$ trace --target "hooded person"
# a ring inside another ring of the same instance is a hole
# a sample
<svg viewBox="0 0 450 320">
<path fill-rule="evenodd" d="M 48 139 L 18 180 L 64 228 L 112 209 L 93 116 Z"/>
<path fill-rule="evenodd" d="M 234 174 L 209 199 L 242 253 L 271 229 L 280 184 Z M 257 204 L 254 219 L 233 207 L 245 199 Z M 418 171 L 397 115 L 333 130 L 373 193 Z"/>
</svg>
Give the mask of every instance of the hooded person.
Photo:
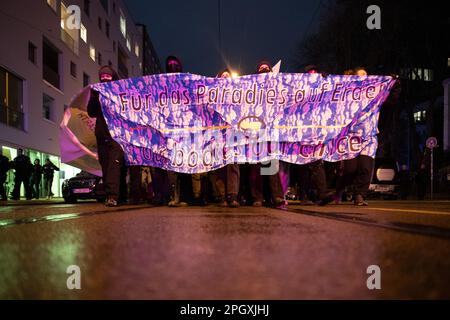
<svg viewBox="0 0 450 320">
<path fill-rule="evenodd" d="M 372 178 L 375 164 L 375 160 L 368 152 L 367 148 L 362 150 L 360 154 L 354 158 L 341 161 L 342 165 L 342 171 L 337 180 L 335 199 L 337 203 L 341 201 L 342 195 L 346 187 L 352 186 L 353 200 L 355 206 L 368 206 L 368 202 L 365 200 Z M 388 98 L 383 105 L 396 104 L 398 99 L 400 89 L 398 85 L 394 87 L 394 88 Z M 364 67 L 356 67 L 348 74 L 363 77 L 368 75 Z"/>
<path fill-rule="evenodd" d="M 211 184 L 214 196 L 216 201 L 220 207 L 226 207 L 228 204 L 226 200 L 226 188 L 227 166 L 216 170 L 209 173 L 209 180 Z M 227 68 L 217 74 L 216 78 L 230 78 L 232 75 L 230 70 Z"/>
<path fill-rule="evenodd" d="M 181 181 L 183 174 L 172 171 L 167 171 L 167 176 L 168 180 L 169 188 L 170 199 L 168 205 L 170 207 L 174 207 L 187 206 L 187 202 L 181 201 Z M 183 69 L 181 61 L 178 57 L 174 56 L 168 56 L 166 59 L 166 73 L 179 73 L 183 72 Z M 161 168 L 157 172 L 161 173 Z M 194 185 L 194 178 L 192 181 Z"/>
<path fill-rule="evenodd" d="M 281 180 L 280 173 L 279 171 L 271 175 L 261 176 L 261 164 L 250 165 L 250 178 L 252 182 L 252 185 L 250 189 L 253 197 L 255 197 L 255 194 L 259 196 L 261 192 L 261 197 L 266 198 L 266 203 L 270 204 L 276 207 L 279 207 L 285 205 L 284 196 Z M 257 74 L 267 73 L 272 72 L 272 67 L 269 61 L 261 61 L 257 66 Z M 272 162 L 269 163 L 272 165 Z"/>
<path fill-rule="evenodd" d="M 124 161 L 124 153 L 121 147 L 117 142 L 113 140 L 109 132 L 107 124 L 103 114 L 99 98 L 99 94 L 96 90 L 91 90 L 91 96 L 87 107 L 88 115 L 96 119 L 95 132 L 97 143 L 98 158 L 102 169 L 102 176 L 106 197 L 105 206 L 117 206 L 121 192 L 121 184 L 123 191 Z M 102 66 L 99 71 L 99 79 L 102 83 L 119 80 L 118 76 L 114 69 L 110 66 Z"/>
<path fill-rule="evenodd" d="M 324 206 L 333 201 L 334 198 L 328 194 L 328 189 L 325 170 L 323 160 L 319 160 L 304 165 L 299 171 L 301 175 L 300 180 L 300 185 L 302 185 L 314 188 L 316 191 L 316 201 L 319 206 Z M 304 69 L 304 73 L 313 74 L 320 73 L 324 78 L 328 75 L 318 70 L 316 65 L 307 65 Z M 307 197 L 311 194 L 308 188 L 303 188 L 302 197 L 302 203 L 308 203 Z"/>
<path fill-rule="evenodd" d="M 252 200 L 252 206 L 257 207 L 262 207 L 264 195 L 263 192 L 263 178 L 261 175 L 261 164 L 259 163 L 246 165 L 244 166 L 235 163 L 227 166 L 227 179 L 228 199 L 231 207 L 239 207 L 238 196 L 239 193 L 246 194 L 245 190 L 249 189 Z M 268 177 L 268 198 L 272 198 L 270 201 L 276 206 L 284 205 L 284 201 L 281 189 L 281 183 L 278 174 L 275 174 Z M 271 64 L 267 61 L 261 61 L 256 68 L 256 73 L 258 74 L 272 72 Z M 242 186 L 240 186 L 240 182 L 241 170 L 245 176 L 248 168 L 249 179 L 244 180 Z"/>
<path fill-rule="evenodd" d="M 26 155 L 24 153 L 23 149 L 18 149 L 18 153 L 17 157 L 13 161 L 13 168 L 15 171 L 14 186 L 12 194 L 12 200 L 20 200 L 20 192 L 21 184 L 23 183 L 25 190 L 26 199 L 31 201 L 32 197 L 32 191 L 30 183 L 30 179 L 32 174 L 33 167 L 30 158 Z"/>
</svg>

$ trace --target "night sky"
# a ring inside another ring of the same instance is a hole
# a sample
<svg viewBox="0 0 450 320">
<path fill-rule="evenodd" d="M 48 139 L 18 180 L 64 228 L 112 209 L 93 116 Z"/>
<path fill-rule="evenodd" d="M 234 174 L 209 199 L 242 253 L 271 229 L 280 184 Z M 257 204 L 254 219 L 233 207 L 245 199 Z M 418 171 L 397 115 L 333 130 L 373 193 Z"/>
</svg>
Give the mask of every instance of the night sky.
<svg viewBox="0 0 450 320">
<path fill-rule="evenodd" d="M 264 59 L 275 64 L 280 58 L 283 62 L 281 71 L 293 71 L 292 64 L 296 47 L 305 35 L 315 30 L 321 7 L 318 0 L 303 0 L 299 1 L 289 0 L 221 0 L 221 18 L 222 50 L 220 55 L 218 32 L 218 0 L 172 0 L 164 1 L 124 0 L 135 21 L 147 25 L 152 41 L 163 65 L 167 55 L 172 54 L 177 55 L 183 62 L 185 72 L 213 76 L 227 65 L 242 74 L 253 73 L 257 63 Z"/>
</svg>

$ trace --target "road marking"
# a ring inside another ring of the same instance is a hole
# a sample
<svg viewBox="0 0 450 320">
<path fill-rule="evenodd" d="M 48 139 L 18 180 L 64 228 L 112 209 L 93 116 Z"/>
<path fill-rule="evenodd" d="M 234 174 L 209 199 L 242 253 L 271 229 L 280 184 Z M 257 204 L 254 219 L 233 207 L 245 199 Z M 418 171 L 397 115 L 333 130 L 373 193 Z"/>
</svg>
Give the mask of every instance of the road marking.
<svg viewBox="0 0 450 320">
<path fill-rule="evenodd" d="M 384 208 L 380 208 L 368 207 L 364 209 L 379 210 L 379 211 L 396 212 L 415 213 L 431 214 L 442 215 L 450 215 L 450 212 L 438 211 L 423 210 L 407 209 L 398 209 L 390 208 L 392 209 Z"/>
</svg>

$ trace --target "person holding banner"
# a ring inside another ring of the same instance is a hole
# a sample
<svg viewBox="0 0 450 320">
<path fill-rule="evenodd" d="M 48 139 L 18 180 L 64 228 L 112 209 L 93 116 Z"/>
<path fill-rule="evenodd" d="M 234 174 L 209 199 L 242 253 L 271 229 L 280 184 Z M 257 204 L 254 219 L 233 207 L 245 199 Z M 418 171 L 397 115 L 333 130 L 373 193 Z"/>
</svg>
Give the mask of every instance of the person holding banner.
<svg viewBox="0 0 450 320">
<path fill-rule="evenodd" d="M 112 207 L 118 206 L 118 202 L 121 188 L 121 176 L 123 176 L 124 156 L 123 150 L 117 142 L 113 140 L 110 133 L 101 108 L 98 91 L 91 90 L 91 96 L 87 107 L 88 115 L 93 118 L 96 117 L 95 134 L 97 142 L 98 157 L 102 170 L 102 174 L 106 197 L 105 205 Z M 119 80 L 117 73 L 109 66 L 104 66 L 99 71 L 99 79 L 101 83 Z"/>
<path fill-rule="evenodd" d="M 168 182 L 169 184 L 170 200 L 168 204 L 169 207 L 174 207 L 187 206 L 187 202 L 181 201 L 181 181 L 183 174 L 172 171 L 167 171 Z M 166 60 L 166 73 L 179 73 L 183 72 L 182 65 L 180 59 L 175 56 L 168 56 Z M 192 179 L 192 187 L 194 195 L 199 195 L 201 188 L 200 183 L 202 182 L 196 177 Z"/>
<path fill-rule="evenodd" d="M 310 184 L 306 181 L 300 181 L 300 184 L 305 184 L 309 185 L 315 189 L 317 197 L 316 203 L 320 206 L 324 206 L 333 201 L 334 198 L 328 194 L 328 190 L 325 170 L 323 160 L 319 160 L 304 165 L 308 171 L 309 175 L 308 176 Z M 307 65 L 304 70 L 306 73 L 311 74 L 321 73 L 315 65 Z M 326 76 L 326 74 L 322 73 L 322 76 Z"/>
<path fill-rule="evenodd" d="M 227 166 L 214 171 L 209 173 L 209 180 L 212 186 L 213 194 L 216 198 L 217 202 L 220 207 L 226 207 L 228 204 L 226 200 L 226 186 L 225 186 L 227 171 Z M 226 68 L 217 75 L 218 78 L 230 78 L 231 74 L 230 69 Z M 240 205 L 236 202 L 232 206 Z"/>
<path fill-rule="evenodd" d="M 368 202 L 364 199 L 369 188 L 373 173 L 375 159 L 367 154 L 367 150 L 362 150 L 359 155 L 352 159 L 342 161 L 343 170 L 342 175 L 338 178 L 337 182 L 335 199 L 339 200 L 342 195 L 345 188 L 351 185 L 353 186 L 353 197 L 354 205 L 359 206 L 368 206 Z M 345 72 L 354 75 L 363 77 L 368 75 L 366 70 L 362 67 L 358 67 L 349 72 Z"/>
<path fill-rule="evenodd" d="M 250 191 L 253 201 L 252 205 L 255 207 L 261 207 L 263 203 L 263 178 L 261 174 L 261 164 L 259 163 L 249 165 L 249 175 Z M 239 192 L 240 168 L 238 164 L 233 164 L 228 166 L 227 172 L 228 174 L 227 182 L 230 204 L 231 207 L 240 206 L 236 199 Z M 268 176 L 268 191 L 273 205 L 277 207 L 285 205 L 280 178 L 278 172 Z M 270 63 L 266 61 L 262 61 L 257 66 L 256 74 L 259 74 L 273 72 Z"/>
</svg>

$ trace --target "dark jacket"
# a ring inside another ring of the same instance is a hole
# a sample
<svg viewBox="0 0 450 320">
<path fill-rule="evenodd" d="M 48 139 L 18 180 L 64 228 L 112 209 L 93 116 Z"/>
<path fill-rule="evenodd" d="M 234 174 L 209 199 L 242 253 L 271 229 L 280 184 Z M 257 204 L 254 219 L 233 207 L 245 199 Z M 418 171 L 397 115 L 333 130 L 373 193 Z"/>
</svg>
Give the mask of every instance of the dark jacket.
<svg viewBox="0 0 450 320">
<path fill-rule="evenodd" d="M 43 168 L 40 164 L 36 164 L 34 165 L 33 166 L 32 177 L 33 181 L 39 182 L 41 179 L 43 172 Z"/>
<path fill-rule="evenodd" d="M 107 124 L 102 112 L 101 105 L 99 99 L 99 94 L 96 90 L 91 90 L 91 96 L 87 107 L 88 115 L 92 118 L 96 118 L 95 133 L 98 143 L 100 143 L 106 140 L 111 140 L 112 138 L 109 132 Z"/>
<path fill-rule="evenodd" d="M 42 167 L 43 169 L 43 174 L 45 179 L 52 179 L 54 174 L 54 171 L 59 171 L 59 167 L 58 169 L 54 164 L 50 162 L 51 163 L 47 163 Z"/>
<path fill-rule="evenodd" d="M 10 168 L 10 162 L 8 158 L 6 156 L 0 155 L 0 176 L 5 176 L 7 172 Z"/>
<path fill-rule="evenodd" d="M 30 176 L 32 172 L 33 168 L 33 166 L 29 157 L 25 155 L 18 155 L 13 161 L 13 166 L 15 170 L 16 174 L 27 176 Z"/>
</svg>

